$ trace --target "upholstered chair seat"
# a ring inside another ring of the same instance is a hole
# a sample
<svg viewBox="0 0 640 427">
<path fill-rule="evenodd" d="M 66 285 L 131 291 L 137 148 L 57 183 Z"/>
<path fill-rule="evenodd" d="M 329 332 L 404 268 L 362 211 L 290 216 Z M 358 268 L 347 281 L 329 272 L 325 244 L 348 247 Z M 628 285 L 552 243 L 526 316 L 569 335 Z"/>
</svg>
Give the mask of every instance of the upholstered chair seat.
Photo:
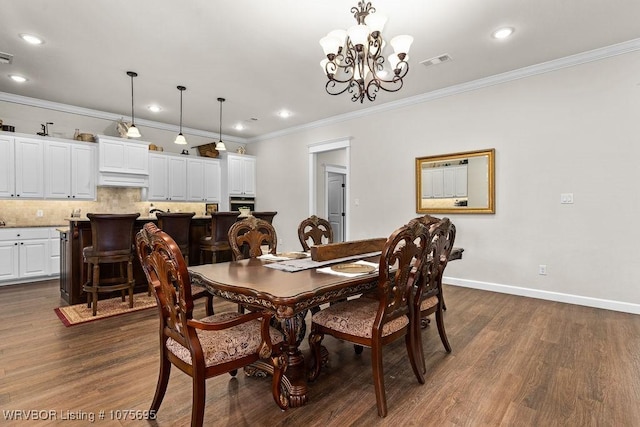
<svg viewBox="0 0 640 427">
<path fill-rule="evenodd" d="M 437 306 L 437 305 L 439 301 L 438 296 L 435 295 L 423 300 L 420 305 L 420 310 L 423 311 L 428 310 L 433 307 Z"/>
<path fill-rule="evenodd" d="M 351 335 L 370 339 L 372 336 L 372 330 L 378 310 L 379 301 L 371 298 L 360 298 L 347 302 L 336 303 L 320 311 L 313 316 L 313 322 L 324 327 L 343 333 Z M 382 336 L 387 336 L 401 330 L 409 324 L 409 320 L 407 316 L 403 316 L 394 319 L 383 325 Z"/>
<path fill-rule="evenodd" d="M 258 352 L 262 341 L 261 334 L 261 322 L 256 319 L 225 329 L 216 331 L 202 330 L 196 330 L 201 345 L 206 367 L 214 366 L 233 361 Z M 191 365 L 192 361 L 190 351 L 170 337 L 166 343 L 167 349 L 184 362 Z M 202 323 L 215 323 L 228 321 L 242 317 L 241 313 L 227 312 L 225 313 L 217 314 L 200 319 Z M 278 344 L 284 341 L 283 334 L 271 326 L 270 335 L 272 344 Z"/>
</svg>

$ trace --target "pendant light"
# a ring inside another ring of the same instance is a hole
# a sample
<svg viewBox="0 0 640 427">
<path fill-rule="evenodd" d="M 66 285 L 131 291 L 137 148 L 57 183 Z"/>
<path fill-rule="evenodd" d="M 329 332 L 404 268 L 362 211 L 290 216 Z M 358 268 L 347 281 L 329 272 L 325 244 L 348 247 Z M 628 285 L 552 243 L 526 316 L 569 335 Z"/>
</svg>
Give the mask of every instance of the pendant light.
<svg viewBox="0 0 640 427">
<path fill-rule="evenodd" d="M 220 103 L 220 115 L 219 136 L 219 141 L 216 145 L 216 150 L 221 151 L 226 151 L 226 147 L 222 140 L 221 134 L 222 120 L 222 104 L 225 100 L 225 98 L 217 98 L 217 99 Z"/>
<path fill-rule="evenodd" d="M 180 92 L 180 130 L 174 142 L 175 144 L 184 145 L 188 143 L 182 133 L 182 113 L 183 109 L 182 105 L 182 97 L 183 91 L 187 89 L 186 88 L 185 86 L 177 86 L 177 88 Z"/>
<path fill-rule="evenodd" d="M 141 135 L 134 122 L 134 102 L 133 81 L 133 77 L 137 77 L 138 73 L 131 71 L 127 71 L 127 75 L 131 77 L 131 97 L 132 113 L 131 115 L 132 119 L 132 123 L 127 132 L 127 138 L 140 138 Z"/>
</svg>

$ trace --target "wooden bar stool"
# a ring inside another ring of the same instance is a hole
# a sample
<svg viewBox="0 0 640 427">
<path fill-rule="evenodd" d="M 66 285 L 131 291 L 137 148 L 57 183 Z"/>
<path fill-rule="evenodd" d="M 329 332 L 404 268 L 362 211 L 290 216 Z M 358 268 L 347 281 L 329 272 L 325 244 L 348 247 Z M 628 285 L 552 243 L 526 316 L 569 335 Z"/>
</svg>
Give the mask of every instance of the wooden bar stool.
<svg viewBox="0 0 640 427">
<path fill-rule="evenodd" d="M 187 266 L 189 265 L 189 241 L 190 227 L 192 218 L 195 214 L 195 212 L 179 213 L 167 213 L 157 212 L 156 216 L 158 220 L 158 228 L 172 237 L 172 238 L 179 247 Z"/>
<path fill-rule="evenodd" d="M 190 265 L 189 260 L 190 232 L 191 221 L 196 212 L 180 213 L 167 213 L 157 212 L 156 216 L 158 220 L 158 228 L 170 236 L 178 246 L 183 256 L 186 266 Z M 193 299 L 206 298 L 205 308 L 207 315 L 213 315 L 213 296 L 205 288 L 193 285 L 191 290 Z M 151 284 L 149 286 L 149 296 L 153 290 Z"/>
<path fill-rule="evenodd" d="M 135 221 L 140 214 L 96 214 L 88 213 L 87 216 L 90 220 L 92 233 L 92 246 L 83 248 L 83 256 L 84 262 L 87 266 L 87 279 L 82 290 L 87 293 L 87 302 L 92 311 L 94 317 L 97 313 L 98 292 L 110 292 L 120 290 L 122 294 L 122 301 L 126 300 L 124 291 L 128 289 L 129 297 L 129 307 L 133 308 L 133 294 L 135 282 L 133 276 L 132 260 L 134 255 L 133 244 L 133 229 Z M 108 277 L 101 277 L 101 267 L 104 263 L 114 266 L 115 275 Z"/>
</svg>

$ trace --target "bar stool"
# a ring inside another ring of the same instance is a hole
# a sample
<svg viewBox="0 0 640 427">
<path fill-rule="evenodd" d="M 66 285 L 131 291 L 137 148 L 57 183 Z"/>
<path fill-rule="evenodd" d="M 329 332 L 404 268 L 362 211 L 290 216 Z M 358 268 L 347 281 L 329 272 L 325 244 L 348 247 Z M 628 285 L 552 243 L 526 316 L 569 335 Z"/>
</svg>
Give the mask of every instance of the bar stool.
<svg viewBox="0 0 640 427">
<path fill-rule="evenodd" d="M 174 241 L 178 245 L 187 266 L 189 265 L 189 242 L 191 221 L 196 212 L 182 213 L 167 213 L 157 212 L 156 216 L 158 220 L 158 228 L 162 231 L 171 236 Z M 214 314 L 213 305 L 213 297 L 211 293 L 207 291 L 204 287 L 193 285 L 191 289 L 192 293 L 192 299 L 206 298 L 205 308 L 207 316 Z M 149 296 L 153 290 L 149 284 Z"/>
<path fill-rule="evenodd" d="M 158 220 L 158 227 L 172 238 L 179 247 L 187 266 L 189 265 L 189 239 L 190 227 L 192 218 L 195 214 L 195 212 L 182 213 L 165 213 L 157 212 L 156 216 Z"/>
<path fill-rule="evenodd" d="M 87 302 L 92 311 L 94 317 L 97 313 L 98 292 L 110 292 L 120 290 L 122 294 L 122 301 L 126 300 L 124 290 L 129 290 L 129 307 L 133 308 L 133 294 L 135 282 L 133 276 L 132 260 L 134 256 L 133 241 L 133 229 L 135 221 L 141 214 L 96 214 L 88 213 L 87 216 L 90 220 L 92 233 L 92 246 L 83 248 L 83 256 L 84 262 L 87 266 L 87 279 L 82 290 L 87 293 Z M 111 277 L 101 277 L 100 265 L 109 264 L 115 267 L 116 275 Z"/>
<path fill-rule="evenodd" d="M 228 239 L 228 230 L 238 219 L 238 212 L 213 212 L 211 215 L 211 235 L 202 237 L 199 242 L 200 248 L 200 260 L 201 264 L 205 264 L 205 252 L 212 252 L 212 263 L 216 263 L 218 254 L 226 252 L 230 254 L 231 250 Z"/>
</svg>

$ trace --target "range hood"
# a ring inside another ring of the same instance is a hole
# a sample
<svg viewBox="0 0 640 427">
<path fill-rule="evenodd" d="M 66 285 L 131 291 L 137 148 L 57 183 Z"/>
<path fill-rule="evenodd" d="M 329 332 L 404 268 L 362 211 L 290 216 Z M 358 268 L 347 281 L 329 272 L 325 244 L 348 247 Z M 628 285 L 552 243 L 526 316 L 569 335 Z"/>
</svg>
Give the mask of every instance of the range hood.
<svg viewBox="0 0 640 427">
<path fill-rule="evenodd" d="M 148 143 L 101 135 L 98 135 L 98 175 L 97 184 L 98 186 L 143 188 L 148 186 L 149 178 Z"/>
</svg>

